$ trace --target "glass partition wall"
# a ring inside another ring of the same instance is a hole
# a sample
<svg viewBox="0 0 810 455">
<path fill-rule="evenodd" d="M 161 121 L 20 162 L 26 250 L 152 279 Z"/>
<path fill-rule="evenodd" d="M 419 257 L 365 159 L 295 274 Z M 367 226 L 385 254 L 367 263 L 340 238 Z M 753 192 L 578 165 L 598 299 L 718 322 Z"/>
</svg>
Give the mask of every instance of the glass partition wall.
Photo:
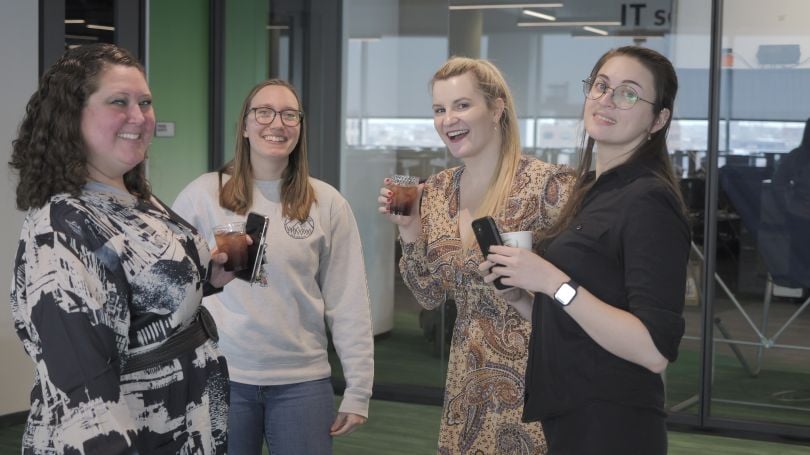
<svg viewBox="0 0 810 455">
<path fill-rule="evenodd" d="M 433 128 L 428 80 L 448 56 L 448 11 L 446 3 L 426 1 L 345 0 L 343 4 L 343 86 L 342 103 L 343 141 L 341 153 L 341 190 L 351 203 L 363 238 L 375 335 L 375 396 L 440 404 L 444 383 L 449 343 L 455 312 L 451 301 L 432 311 L 422 310 L 403 283 L 398 270 L 400 251 L 395 227 L 378 213 L 376 199 L 384 178 L 394 174 L 405 174 L 425 178 L 448 166 L 448 155 Z"/>
<path fill-rule="evenodd" d="M 723 12 L 722 1 L 660 0 L 631 5 L 618 0 L 576 0 L 528 5 L 460 0 L 343 0 L 341 189 L 353 205 L 363 237 L 377 335 L 375 393 L 377 397 L 440 403 L 455 310 L 451 299 L 436 311 L 423 311 L 403 284 L 398 271 L 399 248 L 395 229 L 376 210 L 376 195 L 384 177 L 396 173 L 424 177 L 455 164 L 433 129 L 428 80 L 450 54 L 489 58 L 504 72 L 517 102 L 524 153 L 554 163 L 574 165 L 583 102 L 581 82 L 600 55 L 610 48 L 633 44 L 651 47 L 672 59 L 681 82 L 668 143 L 672 161 L 688 206 L 693 235 L 684 314 L 687 324 L 679 359 L 666 370 L 667 404 L 672 422 L 810 437 L 810 370 L 808 282 L 808 191 L 795 182 L 810 181 L 807 157 L 786 159 L 802 140 L 810 104 L 804 83 L 810 37 L 801 24 L 810 7 L 799 1 L 773 1 L 765 20 L 755 0 L 735 1 Z M 713 63 L 711 50 L 722 30 L 722 50 Z M 779 183 L 780 169 L 792 171 L 792 183 Z M 716 116 L 711 113 L 712 94 L 720 101 Z M 717 144 L 710 144 L 710 125 L 715 124 Z"/>
<path fill-rule="evenodd" d="M 711 319 L 713 323 L 708 415 L 712 424 L 727 427 L 765 428 L 805 436 L 810 422 L 810 302 L 810 149 L 806 124 L 810 115 L 810 96 L 805 88 L 810 82 L 809 58 L 810 38 L 803 20 L 810 8 L 804 1 L 776 0 L 763 9 L 761 3 L 751 0 L 726 1 L 722 13 L 722 57 L 720 62 L 719 111 L 720 134 L 716 157 L 718 194 L 714 243 L 716 257 Z"/>
</svg>

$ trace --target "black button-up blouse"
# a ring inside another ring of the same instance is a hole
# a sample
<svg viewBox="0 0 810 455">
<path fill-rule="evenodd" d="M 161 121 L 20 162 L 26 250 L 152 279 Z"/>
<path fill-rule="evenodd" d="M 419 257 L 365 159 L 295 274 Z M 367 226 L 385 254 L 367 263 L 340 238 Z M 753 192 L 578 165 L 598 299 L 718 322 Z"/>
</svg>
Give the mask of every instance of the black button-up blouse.
<svg viewBox="0 0 810 455">
<path fill-rule="evenodd" d="M 589 191 L 581 208 L 566 230 L 550 241 L 541 252 L 545 258 L 602 301 L 635 315 L 647 328 L 657 349 L 670 361 L 675 361 L 685 325 L 682 315 L 685 291 L 686 269 L 690 248 L 690 231 L 679 202 L 670 189 L 641 163 L 627 163 L 602 174 Z M 528 421 L 563 415 L 593 400 L 608 401 L 625 405 L 657 410 L 663 413 L 664 393 L 661 376 L 641 366 L 619 358 L 601 347 L 549 296 L 539 293 L 535 296 L 530 352 L 526 376 L 526 391 L 523 419 Z"/>
</svg>

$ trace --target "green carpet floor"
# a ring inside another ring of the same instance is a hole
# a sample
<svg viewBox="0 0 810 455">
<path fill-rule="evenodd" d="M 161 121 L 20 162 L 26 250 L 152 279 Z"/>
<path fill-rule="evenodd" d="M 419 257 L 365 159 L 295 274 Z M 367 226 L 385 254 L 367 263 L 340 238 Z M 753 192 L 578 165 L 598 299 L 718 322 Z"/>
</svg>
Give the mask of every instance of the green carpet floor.
<svg viewBox="0 0 810 455">
<path fill-rule="evenodd" d="M 359 430 L 349 436 L 335 439 L 335 454 L 347 455 L 435 455 L 435 450 L 441 409 L 436 406 L 428 406 L 378 401 L 372 401 L 369 422 Z M 682 455 L 810 455 L 810 444 L 804 446 L 745 440 L 687 433 L 669 432 L 669 455 Z"/>
<path fill-rule="evenodd" d="M 750 376 L 733 356 L 719 353 L 715 356 L 712 413 L 714 417 L 805 426 L 810 426 L 810 413 L 806 410 L 810 401 L 810 374 L 806 365 L 798 366 L 794 364 L 772 362 L 755 377 Z M 417 312 L 397 311 L 394 315 L 395 330 L 388 336 L 375 342 L 375 384 L 430 387 L 440 389 L 444 386 L 446 362 L 439 357 L 420 329 Z M 700 353 L 682 346 L 678 361 L 668 366 L 666 374 L 667 390 L 667 406 L 673 406 L 686 402 L 692 405 L 679 407 L 679 412 L 693 414 L 698 412 L 697 401 L 692 400 L 699 390 L 699 369 L 701 358 Z M 330 350 L 330 360 L 335 378 L 342 378 L 340 362 L 334 351 Z"/>
<path fill-rule="evenodd" d="M 436 446 L 441 408 L 435 406 L 417 405 L 373 400 L 371 405 L 369 422 L 353 434 L 335 439 L 335 455 L 434 455 Z M 746 440 L 698 434 L 669 432 L 669 455 L 810 455 L 810 444 L 798 445 Z M 20 454 L 20 440 L 23 424 L 0 428 L 0 455 Z"/>
<path fill-rule="evenodd" d="M 806 411 L 810 403 L 810 375 L 805 364 L 802 371 L 796 371 L 796 366 L 787 364 L 771 365 L 768 369 L 764 369 L 755 377 L 748 374 L 733 357 L 726 355 L 715 355 L 714 380 L 712 387 L 713 399 L 711 412 L 713 417 L 797 425 L 802 426 L 810 426 L 810 412 Z M 668 366 L 666 375 L 667 385 L 667 406 L 673 406 L 697 394 L 699 383 L 698 367 L 700 360 L 699 353 L 682 349 L 678 361 Z M 693 405 L 682 409 L 687 413 L 698 413 L 696 400 Z"/>
</svg>

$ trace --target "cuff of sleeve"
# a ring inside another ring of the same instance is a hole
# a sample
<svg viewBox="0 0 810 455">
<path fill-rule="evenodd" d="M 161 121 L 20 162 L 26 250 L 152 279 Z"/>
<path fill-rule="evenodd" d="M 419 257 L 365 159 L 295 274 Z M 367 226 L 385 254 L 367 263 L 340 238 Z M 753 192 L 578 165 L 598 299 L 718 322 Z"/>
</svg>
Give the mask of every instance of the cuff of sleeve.
<svg viewBox="0 0 810 455">
<path fill-rule="evenodd" d="M 408 242 L 404 241 L 401 237 L 399 239 L 402 250 L 403 257 L 413 257 L 418 258 L 425 255 L 426 247 L 426 241 L 423 235 L 420 235 L 416 240 L 412 242 Z"/>
<path fill-rule="evenodd" d="M 223 288 L 221 287 L 216 287 L 212 285 L 208 281 L 204 281 L 203 284 L 203 296 L 205 297 L 216 294 L 222 292 Z"/>
<path fill-rule="evenodd" d="M 410 242 L 406 242 L 399 238 L 402 250 L 403 255 L 412 255 L 414 252 L 418 241 Z"/>
<path fill-rule="evenodd" d="M 213 266 L 213 264 L 210 260 L 202 283 L 203 285 L 203 296 L 206 297 L 220 292 L 224 289 L 221 287 L 217 287 L 213 286 L 210 282 Z"/>
<path fill-rule="evenodd" d="M 339 412 L 356 414 L 366 418 L 368 418 L 368 412 L 370 397 L 365 394 L 352 393 L 350 390 L 345 390 L 343 398 L 339 407 Z"/>
<path fill-rule="evenodd" d="M 633 314 L 644 324 L 651 336 L 653 343 L 661 354 L 671 362 L 675 362 L 678 356 L 678 348 L 681 340 L 685 332 L 685 321 L 680 315 L 663 311 L 652 312 L 650 311 L 638 311 Z"/>
</svg>

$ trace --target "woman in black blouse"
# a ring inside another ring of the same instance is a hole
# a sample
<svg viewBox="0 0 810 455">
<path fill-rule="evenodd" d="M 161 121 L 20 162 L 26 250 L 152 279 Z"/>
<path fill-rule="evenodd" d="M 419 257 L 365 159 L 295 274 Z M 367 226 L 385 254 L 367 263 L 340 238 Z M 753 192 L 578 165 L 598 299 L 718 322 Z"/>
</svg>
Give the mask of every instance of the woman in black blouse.
<svg viewBox="0 0 810 455">
<path fill-rule="evenodd" d="M 524 421 L 541 420 L 552 454 L 663 454 L 667 451 L 663 383 L 660 374 L 676 358 L 684 327 L 682 315 L 690 237 L 683 204 L 670 163 L 666 143 L 678 81 L 672 63 L 655 51 L 630 45 L 603 54 L 583 84 L 585 96 L 583 152 L 573 193 L 557 225 L 550 232 L 539 256 L 529 251 L 507 247 L 495 247 L 480 268 L 488 283 L 501 276 L 503 283 L 525 290 L 506 291 L 506 297 L 523 316 L 532 320 L 533 330 L 527 371 Z M 595 157 L 595 170 L 590 169 Z"/>
</svg>

